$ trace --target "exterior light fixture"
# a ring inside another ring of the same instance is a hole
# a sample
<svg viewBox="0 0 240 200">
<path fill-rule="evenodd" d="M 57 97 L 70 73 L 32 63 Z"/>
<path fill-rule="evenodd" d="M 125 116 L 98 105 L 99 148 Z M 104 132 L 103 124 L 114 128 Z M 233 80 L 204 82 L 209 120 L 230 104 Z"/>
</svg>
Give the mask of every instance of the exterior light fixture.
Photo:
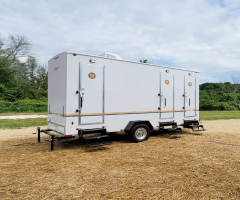
<svg viewBox="0 0 240 200">
<path fill-rule="evenodd" d="M 91 63 L 95 63 L 96 61 L 92 59 L 91 58 L 89 62 Z"/>
</svg>

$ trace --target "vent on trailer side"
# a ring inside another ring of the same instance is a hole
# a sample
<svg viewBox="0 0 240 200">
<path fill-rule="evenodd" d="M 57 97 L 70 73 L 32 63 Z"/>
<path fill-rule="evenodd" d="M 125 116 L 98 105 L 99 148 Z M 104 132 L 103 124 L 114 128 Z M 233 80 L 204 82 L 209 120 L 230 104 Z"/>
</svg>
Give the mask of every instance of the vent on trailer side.
<svg viewBox="0 0 240 200">
<path fill-rule="evenodd" d="M 106 52 L 104 53 L 99 55 L 99 56 L 113 59 L 123 60 L 119 55 L 111 53 Z"/>
</svg>

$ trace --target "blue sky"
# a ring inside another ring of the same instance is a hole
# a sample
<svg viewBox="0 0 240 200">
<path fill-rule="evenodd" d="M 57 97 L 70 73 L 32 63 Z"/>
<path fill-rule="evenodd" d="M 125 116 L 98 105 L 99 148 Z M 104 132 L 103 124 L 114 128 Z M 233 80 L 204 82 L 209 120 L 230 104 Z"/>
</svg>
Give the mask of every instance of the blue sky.
<svg viewBox="0 0 240 200">
<path fill-rule="evenodd" d="M 46 62 L 55 55 L 64 51 L 72 51 L 89 54 L 98 55 L 104 52 L 111 52 L 120 55 L 124 60 L 137 61 L 145 57 L 150 63 L 172 67 L 186 69 L 195 70 L 200 72 L 200 83 L 209 82 L 218 82 L 231 81 L 231 74 L 240 75 L 240 0 L 234 0 L 125 0 L 118 1 L 104 0 L 99 1 L 93 0 L 84 1 L 80 0 L 37 0 L 33 1 L 27 0 L 0 0 L 0 37 L 6 37 L 10 34 L 18 34 L 27 36 L 33 44 L 32 53 L 37 56 L 40 62 Z"/>
</svg>

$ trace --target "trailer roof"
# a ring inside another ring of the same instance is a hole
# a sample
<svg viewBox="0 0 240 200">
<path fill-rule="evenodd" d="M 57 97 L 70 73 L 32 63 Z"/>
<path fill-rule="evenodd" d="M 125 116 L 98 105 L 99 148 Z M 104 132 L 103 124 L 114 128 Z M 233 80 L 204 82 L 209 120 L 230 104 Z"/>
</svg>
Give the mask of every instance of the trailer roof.
<svg viewBox="0 0 240 200">
<path fill-rule="evenodd" d="M 75 54 L 79 55 L 88 56 L 99 58 L 113 60 L 121 61 L 122 62 L 126 62 L 140 64 L 151 66 L 159 67 L 174 69 L 183 71 L 187 71 L 191 72 L 200 73 L 197 71 L 189 70 L 185 69 L 181 69 L 177 68 L 164 66 L 160 65 L 157 65 L 146 63 L 137 62 L 124 60 L 120 60 L 106 57 L 93 55 L 80 53 L 68 51 L 67 51 L 60 53 L 54 56 L 53 58 L 63 53 L 71 54 Z M 52 59 L 51 57 L 50 61 Z"/>
</svg>

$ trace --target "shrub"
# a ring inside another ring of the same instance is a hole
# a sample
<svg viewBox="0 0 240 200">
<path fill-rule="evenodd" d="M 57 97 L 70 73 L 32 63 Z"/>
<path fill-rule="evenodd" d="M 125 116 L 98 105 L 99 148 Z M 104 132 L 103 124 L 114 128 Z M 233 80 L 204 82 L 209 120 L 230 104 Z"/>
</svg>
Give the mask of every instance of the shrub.
<svg viewBox="0 0 240 200">
<path fill-rule="evenodd" d="M 46 112 L 47 110 L 47 101 L 32 100 L 28 99 L 23 99 L 25 100 L 18 100 L 13 102 L 5 101 L 0 101 L 0 113 L 7 112 Z"/>
</svg>

